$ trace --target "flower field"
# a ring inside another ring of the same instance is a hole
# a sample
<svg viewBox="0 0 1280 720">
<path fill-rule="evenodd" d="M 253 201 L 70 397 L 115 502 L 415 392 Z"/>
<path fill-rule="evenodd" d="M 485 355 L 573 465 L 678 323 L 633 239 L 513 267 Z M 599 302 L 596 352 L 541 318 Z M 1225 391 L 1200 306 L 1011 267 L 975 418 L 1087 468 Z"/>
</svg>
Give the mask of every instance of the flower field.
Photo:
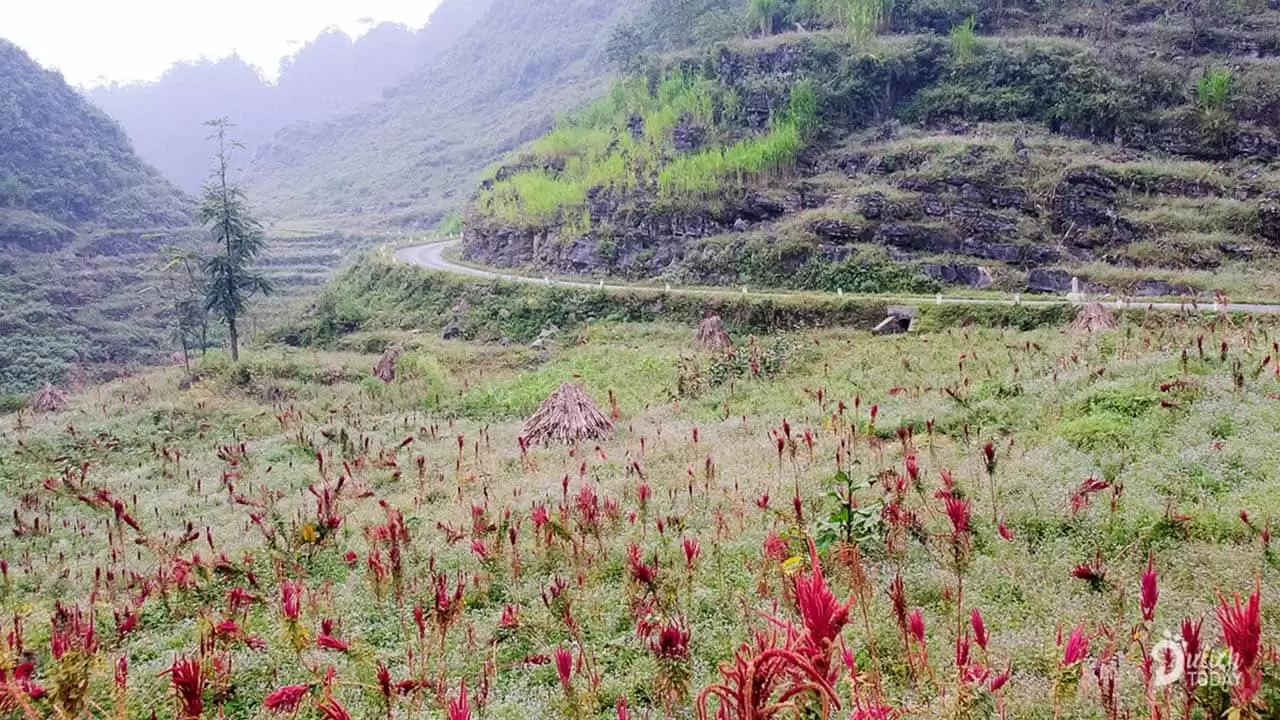
<svg viewBox="0 0 1280 720">
<path fill-rule="evenodd" d="M 1267 319 L 1134 314 L 1111 330 L 953 328 L 888 338 L 839 329 L 751 339 L 734 335 L 735 350 L 693 350 L 691 326 L 587 324 L 548 350 L 441 342 L 416 336 L 350 336 L 335 350 L 254 349 L 239 367 L 213 355 L 194 366 L 200 379 L 186 383 L 180 368 L 153 371 L 73 393 L 65 410 L 0 417 L 0 658 L 0 715 L 17 718 L 698 718 L 702 720 L 953 718 L 1262 718 L 1280 714 L 1280 566 L 1270 545 L 1271 519 L 1280 516 L 1280 328 Z M 521 437 L 521 424 L 562 381 L 580 382 L 617 428 L 612 440 L 541 447 Z M 388 384 L 368 374 L 388 340 L 407 346 Z"/>
</svg>

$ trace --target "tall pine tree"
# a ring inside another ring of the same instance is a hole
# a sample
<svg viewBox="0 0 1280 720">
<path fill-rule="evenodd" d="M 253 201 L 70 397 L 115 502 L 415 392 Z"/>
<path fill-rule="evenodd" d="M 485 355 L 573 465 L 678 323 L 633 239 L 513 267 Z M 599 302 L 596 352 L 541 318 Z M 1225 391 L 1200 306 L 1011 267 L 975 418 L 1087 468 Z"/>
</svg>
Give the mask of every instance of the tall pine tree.
<svg viewBox="0 0 1280 720">
<path fill-rule="evenodd" d="M 249 212 L 245 196 L 240 186 L 229 180 L 231 152 L 244 147 L 227 137 L 233 125 L 227 118 L 206 122 L 214 131 L 210 139 L 216 142 L 215 168 L 211 177 L 202 190 L 199 214 L 202 223 L 210 228 L 219 249 L 204 260 L 206 309 L 220 318 L 228 326 L 232 360 L 239 360 L 239 320 L 244 315 L 249 298 L 258 293 L 269 294 L 272 289 L 268 279 L 252 269 L 252 263 L 265 247 L 265 235 L 261 225 Z"/>
</svg>

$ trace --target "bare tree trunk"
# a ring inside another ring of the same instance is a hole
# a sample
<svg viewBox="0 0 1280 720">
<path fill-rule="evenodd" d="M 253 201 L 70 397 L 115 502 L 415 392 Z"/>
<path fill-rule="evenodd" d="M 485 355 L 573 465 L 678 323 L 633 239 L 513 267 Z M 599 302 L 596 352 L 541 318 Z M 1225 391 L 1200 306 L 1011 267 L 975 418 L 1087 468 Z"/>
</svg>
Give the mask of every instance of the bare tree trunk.
<svg viewBox="0 0 1280 720">
<path fill-rule="evenodd" d="M 233 362 L 237 362 L 239 359 L 237 320 L 234 314 L 228 317 L 228 325 L 230 337 L 231 356 Z"/>
</svg>

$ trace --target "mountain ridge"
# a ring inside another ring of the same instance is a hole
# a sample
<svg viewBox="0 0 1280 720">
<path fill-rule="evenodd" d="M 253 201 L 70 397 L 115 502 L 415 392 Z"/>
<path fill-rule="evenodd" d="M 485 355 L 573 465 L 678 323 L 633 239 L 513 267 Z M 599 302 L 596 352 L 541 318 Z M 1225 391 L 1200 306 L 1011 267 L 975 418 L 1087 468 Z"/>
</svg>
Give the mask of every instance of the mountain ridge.
<svg viewBox="0 0 1280 720">
<path fill-rule="evenodd" d="M 556 115 L 600 93 L 610 72 L 605 53 L 609 35 L 617 24 L 633 16 L 644 4 L 638 0 L 575 0 L 565 3 L 496 1 L 479 23 L 441 57 L 407 77 L 381 101 L 360 111 L 321 123 L 289 126 L 256 153 L 247 183 L 269 212 L 279 217 L 367 218 L 367 222 L 410 228 L 430 227 L 461 206 L 481 170 L 510 150 L 548 129 Z"/>
<path fill-rule="evenodd" d="M 207 174 L 204 121 L 229 116 L 237 125 L 236 134 L 251 158 L 255 149 L 291 123 L 324 120 L 377 101 L 387 89 L 449 48 L 484 14 L 492 0 L 447 0 L 438 7 L 424 27 L 417 30 L 392 22 L 381 23 L 354 39 L 339 29 L 328 28 L 282 62 L 278 79 L 269 83 L 259 70 L 234 53 L 221 59 L 176 63 L 157 81 L 99 86 L 85 91 L 91 100 L 121 122 L 135 142 L 141 155 L 187 192 L 195 193 Z"/>
<path fill-rule="evenodd" d="M 158 349 L 151 335 L 164 326 L 152 303 L 137 294 L 147 283 L 147 256 L 164 243 L 195 243 L 193 202 L 137 156 L 122 128 L 74 91 L 58 72 L 42 68 L 13 43 L 0 39 L 0 251 L 5 259 L 0 265 L 0 392 L 30 391 L 42 383 L 61 380 L 73 365 L 88 366 L 105 362 L 129 362 Z"/>
</svg>

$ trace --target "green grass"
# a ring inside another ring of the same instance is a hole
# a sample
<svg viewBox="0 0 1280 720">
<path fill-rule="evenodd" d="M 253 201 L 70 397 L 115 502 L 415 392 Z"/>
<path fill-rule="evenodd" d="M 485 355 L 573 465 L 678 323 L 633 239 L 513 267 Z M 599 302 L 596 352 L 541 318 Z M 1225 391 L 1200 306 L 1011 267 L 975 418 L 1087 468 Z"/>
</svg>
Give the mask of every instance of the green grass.
<svg viewBox="0 0 1280 720">
<path fill-rule="evenodd" d="M 617 80 L 606 97 L 559 122 L 554 130 L 529 144 L 512 162 L 517 171 L 482 191 L 475 204 L 484 217 L 501 222 L 531 225 L 562 224 L 569 238 L 590 230 L 590 219 L 585 217 L 588 191 L 602 188 L 622 197 L 648 182 L 647 174 L 657 172 L 657 193 L 668 203 L 685 205 L 714 194 L 727 185 L 740 187 L 748 182 L 787 170 L 793 162 L 802 142 L 798 122 L 811 133 L 817 107 L 811 91 L 790 116 L 796 118 L 790 122 L 778 121 L 768 133 L 731 142 L 728 129 L 739 111 L 740 101 L 733 90 L 686 71 L 671 71 L 651 90 L 643 77 Z M 674 133 L 682 121 L 708 136 L 708 147 L 692 154 L 676 154 Z"/>
</svg>

